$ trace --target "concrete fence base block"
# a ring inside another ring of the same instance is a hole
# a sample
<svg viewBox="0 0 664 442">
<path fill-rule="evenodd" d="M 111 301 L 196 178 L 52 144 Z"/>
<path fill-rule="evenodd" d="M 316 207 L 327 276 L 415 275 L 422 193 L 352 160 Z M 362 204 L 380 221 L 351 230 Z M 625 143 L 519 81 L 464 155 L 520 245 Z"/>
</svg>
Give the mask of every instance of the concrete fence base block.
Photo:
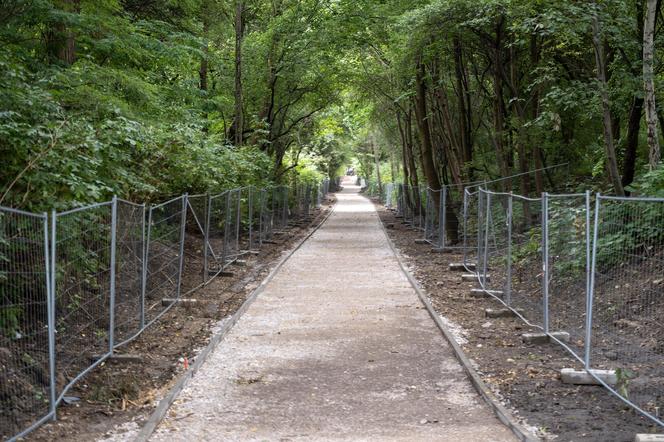
<svg viewBox="0 0 664 442">
<path fill-rule="evenodd" d="M 634 442 L 664 442 L 664 434 L 636 434 L 634 440 Z"/>
<path fill-rule="evenodd" d="M 425 239 L 415 239 L 415 244 L 426 244 L 429 242 Z"/>
<path fill-rule="evenodd" d="M 561 377 L 561 381 L 564 383 L 579 385 L 601 385 L 594 376 L 590 374 L 585 370 L 577 370 L 570 368 L 565 368 L 560 371 Z M 604 370 L 595 369 L 590 370 L 595 376 L 607 384 L 614 385 L 617 383 L 617 376 L 615 370 Z"/>
<path fill-rule="evenodd" d="M 185 305 L 194 305 L 198 304 L 198 300 L 193 298 L 181 298 L 177 299 L 173 298 L 163 298 L 162 301 L 162 306 L 168 306 L 172 304 Z"/>
<path fill-rule="evenodd" d="M 453 252 L 452 249 L 449 248 L 433 247 L 431 250 L 432 253 L 441 253 L 448 254 Z"/>
<path fill-rule="evenodd" d="M 485 317 L 490 318 L 508 318 L 515 317 L 516 313 L 512 310 L 507 308 L 503 308 L 501 309 L 485 309 Z M 522 315 L 522 311 L 519 309 L 516 310 Z"/>
<path fill-rule="evenodd" d="M 491 297 L 491 295 L 502 297 L 503 293 L 502 291 L 496 290 L 486 290 L 478 288 L 474 288 L 470 290 L 470 295 L 471 297 L 482 298 Z"/>
<path fill-rule="evenodd" d="M 466 270 L 475 271 L 476 267 L 474 263 L 466 263 L 468 264 L 460 263 L 449 263 L 448 267 L 450 271 L 468 271 Z"/>
<path fill-rule="evenodd" d="M 462 279 L 462 281 L 477 281 L 478 277 L 477 274 L 473 273 L 467 273 L 461 275 Z M 486 281 L 490 281 L 490 275 L 487 274 L 487 275 L 482 278 L 486 280 Z"/>
<path fill-rule="evenodd" d="M 552 336 L 560 341 L 565 342 L 569 342 L 570 337 L 568 332 L 551 332 L 550 334 L 540 333 L 526 333 L 522 334 L 522 341 L 526 344 L 533 344 L 538 345 L 551 343 L 553 341 Z"/>
</svg>

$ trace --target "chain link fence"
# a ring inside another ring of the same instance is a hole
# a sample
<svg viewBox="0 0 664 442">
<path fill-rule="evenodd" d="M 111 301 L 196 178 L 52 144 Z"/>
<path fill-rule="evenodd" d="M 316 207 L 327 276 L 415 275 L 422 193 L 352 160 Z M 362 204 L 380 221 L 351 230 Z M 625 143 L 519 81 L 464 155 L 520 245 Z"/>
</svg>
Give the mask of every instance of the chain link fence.
<svg viewBox="0 0 664 442">
<path fill-rule="evenodd" d="M 589 306 L 591 312 L 588 337 L 588 354 L 586 360 L 589 367 L 615 369 L 618 380 L 612 391 L 662 424 L 662 410 L 664 403 L 664 296 L 664 199 L 622 198 L 598 195 L 596 199 Z"/>
<path fill-rule="evenodd" d="M 628 405 L 663 427 L 664 387 L 664 329 L 662 320 L 664 308 L 664 199 L 631 197 L 623 198 L 596 195 L 594 203 L 590 192 L 570 194 L 544 192 L 537 197 L 518 194 L 518 190 L 528 187 L 532 172 L 485 182 L 443 187 L 439 190 L 427 189 L 423 198 L 418 189 L 402 184 L 393 184 L 394 202 L 383 199 L 383 204 L 416 229 L 420 228 L 419 213 L 424 217 L 424 239 L 438 249 L 456 249 L 462 253 L 465 269 L 476 276 L 478 287 L 529 325 L 538 328 L 573 356 L 597 382 Z M 617 379 L 616 385 L 608 385 L 593 369 L 613 369 Z M 450 213 L 458 217 L 458 236 L 454 242 L 450 235 L 455 229 Z"/>
<path fill-rule="evenodd" d="M 47 214 L 36 214 L 0 207 L 0 365 L 2 369 L 0 376 L 0 425 L 2 436 L 16 435 L 20 437 L 53 416 L 55 390 L 54 379 L 54 364 L 52 340 L 53 318 L 50 291 L 50 258 L 48 246 L 49 225 Z"/>
<path fill-rule="evenodd" d="M 659 425 L 664 425 L 659 414 L 664 398 L 664 348 L 659 343 L 663 335 L 660 324 L 664 274 L 664 200 L 651 198 L 619 198 L 597 195 L 593 226 L 590 194 L 544 194 L 538 199 L 508 193 L 495 192 L 480 188 L 480 217 L 485 227 L 478 233 L 479 255 L 477 280 L 483 290 L 509 308 L 529 325 L 539 328 L 578 360 L 594 379 L 630 406 Z M 618 382 L 611 386 L 592 370 L 596 369 L 613 370 Z"/>
<path fill-rule="evenodd" d="M 0 395 L 0 438 L 14 440 L 25 435 L 48 420 L 55 419 L 57 405 L 68 400 L 67 392 L 88 373 L 113 355 L 115 349 L 133 340 L 177 303 L 181 297 L 208 283 L 234 261 L 268 241 L 275 230 L 286 228 L 290 219 L 304 219 L 323 203 L 330 188 L 330 180 L 315 184 L 303 185 L 295 189 L 279 186 L 258 189 L 252 186 L 233 189 L 210 195 L 184 195 L 149 207 L 116 198 L 110 201 L 50 214 L 35 214 L 0 206 Z"/>
</svg>

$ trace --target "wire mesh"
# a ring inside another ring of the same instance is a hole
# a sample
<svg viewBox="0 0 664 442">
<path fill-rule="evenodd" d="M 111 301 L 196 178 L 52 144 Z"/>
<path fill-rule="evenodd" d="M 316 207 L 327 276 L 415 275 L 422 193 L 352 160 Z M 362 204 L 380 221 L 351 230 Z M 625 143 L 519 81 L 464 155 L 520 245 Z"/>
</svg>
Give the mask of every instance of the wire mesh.
<svg viewBox="0 0 664 442">
<path fill-rule="evenodd" d="M 482 238 L 479 251 L 481 262 L 481 267 L 479 272 L 480 286 L 488 292 L 501 298 L 509 289 L 507 285 L 509 278 L 508 274 L 509 238 L 508 234 L 509 206 L 510 194 L 496 193 L 480 189 L 481 197 L 487 203 L 483 212 L 483 219 L 481 220 Z M 508 298 L 506 304 L 510 305 Z"/>
<path fill-rule="evenodd" d="M 463 205 L 463 222 L 461 231 L 463 248 L 463 263 L 466 271 L 474 273 L 479 262 L 478 255 L 478 247 L 481 243 L 480 236 L 482 232 L 480 219 L 483 219 L 483 215 L 480 211 L 480 191 L 476 188 L 464 188 Z"/>
<path fill-rule="evenodd" d="M 444 188 L 440 190 L 434 190 L 427 187 L 425 200 L 424 231 L 424 239 L 435 247 L 442 248 L 445 240 L 445 236 L 442 230 L 444 226 L 444 209 L 446 193 Z"/>
<path fill-rule="evenodd" d="M 311 185 L 302 183 L 297 185 L 292 193 L 292 197 L 290 202 L 291 212 L 294 219 L 302 219 L 310 216 L 311 194 Z"/>
<path fill-rule="evenodd" d="M 207 271 L 210 255 L 209 245 L 207 240 L 209 216 L 208 215 L 209 200 L 210 196 L 206 194 L 200 194 L 196 195 L 188 195 L 185 223 L 185 232 L 183 254 L 183 272 L 181 293 L 188 293 L 196 289 L 207 282 L 209 280 Z"/>
<path fill-rule="evenodd" d="M 224 256 L 231 262 L 237 259 L 240 249 L 240 238 L 242 215 L 242 193 L 241 189 L 233 189 L 229 191 L 229 199 L 228 222 L 225 231 L 225 251 Z"/>
<path fill-rule="evenodd" d="M 0 365 L 0 437 L 20 437 L 55 415 L 55 408 L 72 386 L 111 354 L 113 349 L 129 342 L 166 312 L 181 295 L 182 288 L 193 290 L 206 282 L 210 272 L 221 270 L 247 249 L 257 247 L 270 237 L 275 228 L 286 228 L 289 216 L 288 187 L 277 186 L 269 189 L 240 188 L 213 195 L 182 196 L 149 208 L 119 199 L 53 214 L 50 225 L 47 216 L 0 207 Z M 331 184 L 327 180 L 317 185 L 305 186 L 300 194 L 300 211 L 307 216 L 315 204 L 324 199 Z M 183 272 L 192 278 L 183 282 Z"/>
<path fill-rule="evenodd" d="M 464 201 L 465 193 L 465 185 L 450 184 L 443 187 L 444 193 L 444 201 L 441 201 L 441 217 L 443 225 L 440 228 L 444 241 L 441 240 L 440 249 L 460 249 L 464 247 L 463 240 Z"/>
<path fill-rule="evenodd" d="M 142 285 L 142 272 L 145 253 L 145 206 L 122 200 L 117 200 L 117 207 L 115 289 L 114 341 L 116 347 L 130 339 L 141 331 Z"/>
<path fill-rule="evenodd" d="M 406 197 L 405 188 L 405 184 L 398 184 L 396 190 L 397 193 L 396 198 L 397 202 L 396 207 L 396 216 L 404 219 L 405 213 L 406 202 L 405 201 Z"/>
<path fill-rule="evenodd" d="M 547 290 L 549 329 L 554 332 L 567 332 L 570 336 L 568 347 L 580 358 L 584 358 L 584 352 L 587 306 L 588 277 L 590 258 L 590 218 L 589 195 L 585 194 L 576 195 L 547 195 L 547 201 L 545 206 L 546 228 L 543 233 L 546 237 L 546 249 L 545 266 L 549 268 L 546 273 L 548 284 Z"/>
<path fill-rule="evenodd" d="M 271 202 L 272 190 L 270 189 L 261 189 L 259 194 L 261 210 L 260 233 L 260 244 L 262 245 L 263 241 L 270 241 L 273 235 L 274 218 L 274 214 Z"/>
<path fill-rule="evenodd" d="M 0 438 L 5 439 L 36 423 L 43 417 L 49 414 L 51 402 L 50 386 L 52 381 L 49 362 L 49 319 L 47 277 L 48 272 L 47 215 L 38 215 L 0 208 L 0 367 Z"/>
<path fill-rule="evenodd" d="M 144 312 L 144 325 L 148 326 L 157 319 L 171 307 L 180 296 L 181 280 L 181 271 L 183 263 L 183 255 L 184 237 L 187 208 L 186 195 L 158 205 L 151 206 L 148 214 L 145 279 Z"/>
<path fill-rule="evenodd" d="M 287 186 L 276 186 L 272 188 L 270 203 L 271 202 L 273 217 L 273 227 L 276 229 L 282 229 L 286 227 L 290 213 L 289 206 L 289 190 Z"/>
<path fill-rule="evenodd" d="M 592 324 L 590 363 L 594 368 L 612 368 L 617 370 L 618 382 L 615 389 L 619 394 L 652 415 L 661 419 L 661 410 L 664 405 L 664 324 L 662 320 L 664 311 L 664 199 L 632 199 L 597 196 L 593 251 Z"/>
<path fill-rule="evenodd" d="M 389 183 L 385 185 L 385 191 L 384 204 L 387 209 L 394 209 L 396 205 L 396 198 L 395 183 Z"/>
<path fill-rule="evenodd" d="M 231 220 L 233 217 L 233 213 L 231 201 L 231 191 L 226 191 L 219 194 L 211 195 L 209 199 L 210 211 L 209 215 L 208 234 L 209 249 L 208 268 L 209 273 L 216 273 L 224 269 L 229 261 L 226 243 L 227 239 L 227 227 L 232 225 Z"/>
<path fill-rule="evenodd" d="M 542 198 L 529 198 L 518 195 L 511 195 L 511 226 L 509 226 L 509 246 L 510 254 L 508 258 L 508 285 L 505 289 L 504 299 L 511 307 L 523 310 L 522 315 L 533 325 L 544 326 L 544 301 L 542 288 L 543 284 L 542 229 Z M 492 269 L 492 274 L 497 273 Z"/>
<path fill-rule="evenodd" d="M 260 190 L 252 186 L 247 187 L 247 199 L 246 204 L 247 218 L 247 242 L 248 250 L 253 250 L 260 247 L 260 236 L 262 215 L 261 212 L 262 208 L 261 201 Z"/>
<path fill-rule="evenodd" d="M 113 203 L 107 202 L 56 214 L 56 225 L 54 242 L 55 260 L 53 266 L 55 273 L 54 283 L 56 331 L 55 350 L 56 355 L 57 389 L 61 396 L 100 358 L 109 353 L 110 312 L 111 308 L 110 300 L 112 268 Z"/>
</svg>

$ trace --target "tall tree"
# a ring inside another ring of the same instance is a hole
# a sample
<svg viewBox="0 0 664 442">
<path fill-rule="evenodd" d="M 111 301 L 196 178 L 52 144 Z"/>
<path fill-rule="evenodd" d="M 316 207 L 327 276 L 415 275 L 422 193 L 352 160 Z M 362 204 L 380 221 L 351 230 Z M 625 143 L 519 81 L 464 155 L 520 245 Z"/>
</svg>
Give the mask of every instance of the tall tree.
<svg viewBox="0 0 664 442">
<path fill-rule="evenodd" d="M 647 4 L 643 29 L 643 75 L 645 98 L 645 112 L 647 127 L 647 137 L 649 149 L 649 165 L 651 170 L 657 167 L 661 159 L 661 155 L 658 134 L 658 126 L 655 90 L 653 62 L 654 58 L 654 39 L 656 19 L 659 8 L 659 0 L 647 0 Z"/>
<path fill-rule="evenodd" d="M 616 194 L 620 196 L 624 196 L 624 190 L 621 177 L 618 170 L 613 133 L 613 119 L 612 119 L 606 74 L 606 59 L 604 51 L 604 43 L 601 34 L 599 19 L 597 11 L 594 11 L 591 17 L 592 38 L 596 65 L 596 74 L 602 104 L 604 147 L 606 158 L 606 165 L 609 177 Z"/>
<path fill-rule="evenodd" d="M 235 68 L 234 77 L 234 110 L 235 112 L 233 129 L 234 131 L 234 142 L 237 147 L 243 144 L 244 121 L 243 102 L 242 71 L 242 46 L 244 38 L 244 32 L 245 24 L 244 20 L 245 8 L 245 2 L 242 0 L 236 0 L 234 20 L 235 38 L 235 51 L 234 64 Z"/>
</svg>

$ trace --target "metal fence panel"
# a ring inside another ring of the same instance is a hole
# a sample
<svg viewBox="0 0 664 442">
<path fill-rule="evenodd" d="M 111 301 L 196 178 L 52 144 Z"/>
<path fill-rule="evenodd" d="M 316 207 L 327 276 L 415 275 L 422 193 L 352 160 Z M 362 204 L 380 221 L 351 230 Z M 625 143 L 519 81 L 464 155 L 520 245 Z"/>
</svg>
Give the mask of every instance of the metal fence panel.
<svg viewBox="0 0 664 442">
<path fill-rule="evenodd" d="M 270 203 L 271 202 L 273 217 L 273 225 L 275 229 L 284 229 L 287 225 L 290 213 L 289 204 L 289 188 L 286 186 L 276 186 L 272 188 Z"/>
<path fill-rule="evenodd" d="M 54 255 L 54 283 L 56 331 L 55 351 L 56 355 L 57 390 L 61 397 L 82 376 L 88 371 L 103 357 L 110 353 L 111 305 L 111 283 L 114 279 L 113 257 L 114 227 L 114 203 L 108 202 L 55 214 L 56 226 L 52 240 Z"/>
<path fill-rule="evenodd" d="M 480 191 L 476 188 L 464 188 L 463 205 L 463 220 L 461 232 L 463 247 L 463 264 L 467 271 L 472 273 L 476 272 L 476 268 L 480 262 L 478 258 L 478 247 L 480 235 L 482 229 L 480 228 L 482 216 L 480 212 Z"/>
<path fill-rule="evenodd" d="M 208 225 L 210 218 L 208 214 L 210 195 L 206 194 L 200 194 L 196 195 L 188 195 L 187 202 L 183 256 L 184 257 L 181 293 L 189 293 L 203 285 L 209 280 L 208 267 L 211 254 L 207 237 L 209 232 Z"/>
<path fill-rule="evenodd" d="M 142 286 L 142 277 L 145 252 L 145 205 L 139 205 L 123 200 L 117 200 L 117 210 L 115 283 L 114 346 L 117 347 L 141 332 Z"/>
<path fill-rule="evenodd" d="M 480 252 L 481 263 L 480 274 L 480 286 L 488 292 L 501 297 L 510 290 L 507 285 L 509 268 L 507 258 L 509 254 L 508 222 L 509 218 L 508 207 L 510 198 L 509 194 L 491 192 L 481 189 L 482 198 L 486 201 L 486 209 L 483 213 L 482 228 L 483 234 Z M 510 305 L 508 298 L 505 302 Z"/>
<path fill-rule="evenodd" d="M 660 416 L 664 401 L 664 315 L 664 199 L 634 199 L 597 196 L 593 251 L 592 310 L 592 324 L 590 364 L 594 368 L 617 368 L 618 380 L 616 392 L 653 416 Z"/>
<path fill-rule="evenodd" d="M 145 280 L 144 313 L 144 323 L 146 327 L 156 320 L 170 308 L 180 296 L 181 284 L 181 272 L 184 259 L 183 254 L 187 206 L 187 195 L 180 197 L 158 205 L 151 206 L 148 215 Z"/>
<path fill-rule="evenodd" d="M 532 325 L 543 326 L 545 322 L 544 313 L 543 274 L 542 235 L 542 198 L 530 198 L 518 195 L 510 195 L 508 203 L 509 220 L 508 229 L 509 253 L 506 259 L 508 278 L 503 299 L 512 307 L 522 310 L 522 314 Z M 494 270 L 491 270 L 493 276 Z"/>
<path fill-rule="evenodd" d="M 274 214 L 271 202 L 272 191 L 267 189 L 261 189 L 259 196 L 259 203 L 261 208 L 260 233 L 260 245 L 262 245 L 264 241 L 268 241 L 272 238 L 274 223 Z"/>
<path fill-rule="evenodd" d="M 590 215 L 590 194 L 578 194 L 576 195 L 547 195 L 545 217 L 546 252 L 544 258 L 544 266 L 547 285 L 545 292 L 548 302 L 549 329 L 554 332 L 567 332 L 571 336 L 567 347 L 579 358 L 583 358 L 586 328 L 588 280 L 590 260 L 590 238 L 591 234 Z"/>
<path fill-rule="evenodd" d="M 48 249 L 48 222 L 45 214 L 37 215 L 0 207 L 0 367 L 0 439 L 10 437 L 38 423 L 50 413 L 53 403 L 52 378 L 52 367 L 49 363 L 49 323 L 53 321 L 49 310 L 48 281 L 49 266 Z"/>
</svg>

